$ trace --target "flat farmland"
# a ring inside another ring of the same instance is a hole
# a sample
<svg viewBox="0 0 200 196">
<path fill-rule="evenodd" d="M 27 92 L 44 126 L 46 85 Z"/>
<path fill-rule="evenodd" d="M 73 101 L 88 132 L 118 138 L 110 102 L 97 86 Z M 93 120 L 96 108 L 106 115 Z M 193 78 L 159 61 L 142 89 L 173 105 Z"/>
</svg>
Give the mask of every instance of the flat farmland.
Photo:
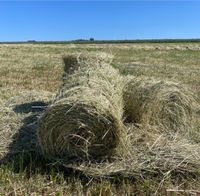
<svg viewBox="0 0 200 196">
<path fill-rule="evenodd" d="M 63 72 L 63 64 L 62 57 L 69 54 L 78 54 L 86 52 L 105 52 L 114 55 L 112 66 L 119 70 L 122 75 L 130 75 L 138 77 L 152 77 L 159 80 L 168 80 L 179 83 L 187 87 L 193 94 L 198 103 L 200 103 L 200 43 L 157 43 L 105 44 L 30 44 L 0 44 L 0 106 L 6 103 L 12 105 L 14 97 L 28 93 L 39 94 L 45 100 L 50 101 L 57 91 L 61 83 L 61 79 Z M 20 157 L 5 163 L 1 163 L 0 168 L 0 195 L 133 195 L 133 193 L 140 195 L 156 193 L 161 195 L 166 194 L 170 195 L 193 194 L 199 194 L 200 176 L 181 176 L 178 180 L 168 179 L 165 182 L 157 176 L 151 177 L 148 176 L 138 181 L 134 180 L 134 177 L 130 179 L 103 179 L 93 180 L 70 171 L 69 174 L 62 170 L 53 167 L 47 170 L 33 162 L 28 159 L 31 163 L 24 167 L 26 160 Z M 19 121 L 16 119 L 10 119 L 0 114 L 0 128 L 1 144 L 7 142 L 8 146 L 11 141 L 3 138 L 7 129 L 11 131 L 22 125 L 13 125 L 11 121 Z M 7 152 L 5 152 L 0 144 L 0 159 L 3 159 Z M 8 121 L 11 125 L 9 129 L 6 125 Z M 20 99 L 16 102 L 20 103 Z M 196 113 L 200 113 L 200 109 Z M 181 192 L 176 191 L 177 189 Z"/>
</svg>

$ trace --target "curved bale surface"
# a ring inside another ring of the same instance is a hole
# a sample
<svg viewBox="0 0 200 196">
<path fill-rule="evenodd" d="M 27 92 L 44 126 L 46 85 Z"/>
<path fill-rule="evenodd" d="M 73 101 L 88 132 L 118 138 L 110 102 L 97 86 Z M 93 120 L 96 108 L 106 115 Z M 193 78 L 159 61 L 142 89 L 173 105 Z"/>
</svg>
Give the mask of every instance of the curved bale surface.
<svg viewBox="0 0 200 196">
<path fill-rule="evenodd" d="M 124 85 L 124 81 L 123 77 L 119 73 L 119 71 L 114 68 L 106 62 L 110 62 L 110 56 L 107 57 L 106 54 L 102 53 L 98 54 L 93 53 L 89 55 L 87 54 L 85 58 L 83 53 L 81 59 L 86 58 L 85 62 L 94 61 L 90 59 L 96 59 L 100 58 L 99 62 L 102 62 L 97 66 L 94 62 L 93 66 L 85 65 L 80 67 L 71 74 L 65 75 L 63 78 L 62 83 L 57 93 L 53 102 L 54 103 L 59 100 L 70 96 L 75 93 L 78 98 L 80 95 L 84 94 L 84 88 L 88 89 L 95 90 L 94 99 L 96 99 L 98 94 L 105 96 L 112 104 L 116 111 L 116 115 L 121 119 L 123 115 L 123 107 L 122 90 Z M 87 94 L 84 95 L 89 98 Z M 80 89 L 81 87 L 81 93 Z"/>
<path fill-rule="evenodd" d="M 85 52 L 77 55 L 67 55 L 63 57 L 64 65 L 64 73 L 62 77 L 62 81 L 54 100 L 55 101 L 67 96 L 68 90 L 72 90 L 80 86 L 90 86 L 90 88 L 97 88 L 105 91 L 110 94 L 116 91 L 121 93 L 122 88 L 118 90 L 115 86 L 117 82 L 122 81 L 122 78 L 119 73 L 119 71 L 113 68 L 109 63 L 112 62 L 113 56 L 109 54 L 103 52 L 97 53 L 93 53 L 95 52 L 89 53 Z M 122 86 L 122 82 L 117 86 Z M 112 90 L 113 86 L 116 89 Z"/>
<path fill-rule="evenodd" d="M 138 80 L 134 79 L 130 80 L 125 86 L 123 92 L 123 97 L 125 105 L 125 113 L 129 121 L 140 123 L 148 125 L 155 125 L 169 132 L 187 131 L 191 128 L 194 111 L 194 104 L 195 102 L 190 92 L 185 88 L 179 84 L 167 81 L 160 81 L 152 80 L 147 78 L 143 78 Z"/>
<path fill-rule="evenodd" d="M 64 79 L 61 87 L 53 103 L 40 119 L 38 130 L 38 136 L 40 145 L 44 154 L 45 155 L 52 158 L 60 158 L 65 160 L 75 158 L 79 160 L 88 159 L 93 160 L 110 158 L 115 153 L 123 134 L 123 124 L 121 119 L 123 112 L 122 87 L 122 79 L 117 70 L 116 70 L 106 63 L 102 63 L 101 66 L 84 66 L 77 70 L 72 74 L 67 75 Z"/>
<path fill-rule="evenodd" d="M 123 86 L 123 79 L 121 75 L 119 74 L 118 70 L 115 69 L 109 65 L 102 65 L 104 66 L 97 69 L 95 69 L 91 67 L 85 67 L 76 71 L 74 74 L 69 75 L 64 78 L 63 77 L 63 82 L 56 96 L 55 101 L 59 100 L 63 98 L 71 96 L 71 92 L 73 95 L 81 86 L 81 88 L 83 92 L 80 92 L 76 93 L 77 96 L 82 95 L 80 94 L 84 93 L 84 88 L 88 88 L 92 90 L 95 89 L 98 93 L 103 95 L 117 107 L 116 110 L 119 111 L 121 116 L 123 112 L 122 110 L 123 106 L 122 92 Z M 94 99 L 96 99 L 95 96 Z"/>
<path fill-rule="evenodd" d="M 105 103 L 103 104 L 96 101 L 80 99 L 78 101 L 67 99 L 63 99 L 55 104 L 49 108 L 40 120 L 39 126 L 38 133 L 39 142 L 43 152 L 46 156 L 51 157 L 60 158 L 65 160 L 73 158 L 80 159 L 88 159 L 109 158 L 113 153 L 119 142 L 119 135 L 122 130 L 122 126 L 120 122 L 110 110 L 112 110 L 112 106 L 109 106 L 109 103 Z"/>
</svg>

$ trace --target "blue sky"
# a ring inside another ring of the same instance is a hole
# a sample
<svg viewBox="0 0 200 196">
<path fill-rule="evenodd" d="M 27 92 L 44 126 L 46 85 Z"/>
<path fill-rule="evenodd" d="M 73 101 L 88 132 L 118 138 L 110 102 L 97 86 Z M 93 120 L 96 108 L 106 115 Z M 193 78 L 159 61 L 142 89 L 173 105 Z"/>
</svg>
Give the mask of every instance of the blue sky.
<svg viewBox="0 0 200 196">
<path fill-rule="evenodd" d="M 29 1 L 31 2 L 25 1 L 0 1 L 0 41 L 15 41 L 38 40 L 70 40 L 83 38 L 84 39 L 88 39 L 93 36 L 96 39 L 148 39 L 171 38 L 200 38 L 200 2 L 196 1 L 126 1 L 85 1 L 80 1 Z"/>
</svg>

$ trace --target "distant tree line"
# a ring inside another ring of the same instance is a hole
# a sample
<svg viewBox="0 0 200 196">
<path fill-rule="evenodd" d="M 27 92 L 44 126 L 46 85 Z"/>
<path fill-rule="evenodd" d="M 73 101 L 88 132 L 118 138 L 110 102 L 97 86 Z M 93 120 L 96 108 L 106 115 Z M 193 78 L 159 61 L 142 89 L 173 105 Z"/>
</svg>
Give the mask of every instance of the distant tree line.
<svg viewBox="0 0 200 196">
<path fill-rule="evenodd" d="M 14 43 L 24 43 L 41 44 L 68 44 L 72 43 L 77 44 L 83 44 L 92 43 L 96 44 L 113 43 L 111 44 L 120 43 L 192 43 L 200 42 L 200 39 L 155 39 L 135 40 L 96 40 L 93 38 L 88 39 L 90 40 L 84 39 L 80 39 L 68 41 L 42 41 L 30 40 L 23 42 L 25 41 L 19 42 L 0 42 L 1 43 L 11 44 Z"/>
</svg>

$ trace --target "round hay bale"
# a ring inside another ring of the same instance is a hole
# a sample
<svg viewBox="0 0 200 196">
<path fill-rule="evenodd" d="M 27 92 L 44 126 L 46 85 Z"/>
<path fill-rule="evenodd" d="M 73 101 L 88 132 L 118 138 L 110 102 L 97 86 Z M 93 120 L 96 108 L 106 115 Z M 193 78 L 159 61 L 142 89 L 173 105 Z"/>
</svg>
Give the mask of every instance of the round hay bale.
<svg viewBox="0 0 200 196">
<path fill-rule="evenodd" d="M 49 157 L 68 159 L 75 158 L 80 160 L 81 159 L 89 158 L 94 159 L 103 158 L 109 158 L 114 152 L 119 142 L 119 135 L 122 131 L 122 123 L 114 113 L 114 109 L 108 100 L 103 96 L 102 96 L 95 100 L 94 91 L 88 95 L 88 99 L 83 96 L 81 97 L 72 96 L 61 100 L 57 102 L 48 109 L 41 118 L 39 124 L 37 134 L 38 132 L 39 143 L 41 147 L 44 154 Z"/>
<path fill-rule="evenodd" d="M 63 83 L 52 105 L 47 110 L 41 118 L 38 127 L 38 137 L 41 148 L 43 152 L 47 157 L 56 158 L 60 158 L 63 160 L 71 159 L 75 158 L 79 160 L 86 159 L 106 159 L 111 157 L 114 153 L 120 142 L 123 132 L 122 116 L 123 112 L 122 87 L 122 78 L 116 70 L 106 63 L 101 62 L 99 65 L 93 64 L 93 66 L 87 65 L 75 70 L 73 74 L 69 74 L 63 79 Z"/>
<path fill-rule="evenodd" d="M 169 132 L 173 131 L 174 132 L 188 130 L 192 125 L 193 114 L 194 108 L 194 101 L 193 97 L 189 91 L 184 87 L 176 83 L 171 82 L 167 81 L 160 81 L 152 80 L 148 78 L 138 79 L 138 80 L 134 79 L 130 80 L 125 86 L 123 92 L 123 97 L 125 105 L 125 113 L 128 120 L 136 123 L 140 123 L 148 125 L 156 125 L 165 130 Z"/>
</svg>

